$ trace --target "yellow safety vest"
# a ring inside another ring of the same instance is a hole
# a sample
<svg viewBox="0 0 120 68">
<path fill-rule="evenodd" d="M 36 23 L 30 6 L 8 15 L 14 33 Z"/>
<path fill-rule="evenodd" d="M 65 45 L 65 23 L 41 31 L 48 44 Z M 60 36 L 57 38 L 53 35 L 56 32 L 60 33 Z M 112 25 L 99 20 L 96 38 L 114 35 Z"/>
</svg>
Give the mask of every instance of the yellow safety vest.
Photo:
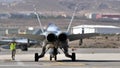
<svg viewBox="0 0 120 68">
<path fill-rule="evenodd" d="M 10 50 L 15 50 L 16 48 L 16 43 L 11 43 L 10 46 Z"/>
</svg>

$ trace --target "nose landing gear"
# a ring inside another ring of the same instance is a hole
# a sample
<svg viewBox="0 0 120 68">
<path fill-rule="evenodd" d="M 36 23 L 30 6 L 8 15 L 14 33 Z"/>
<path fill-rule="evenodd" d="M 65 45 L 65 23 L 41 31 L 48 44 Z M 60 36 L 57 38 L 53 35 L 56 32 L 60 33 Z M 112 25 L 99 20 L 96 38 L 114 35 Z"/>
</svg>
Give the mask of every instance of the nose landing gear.
<svg viewBox="0 0 120 68">
<path fill-rule="evenodd" d="M 57 55 L 50 55 L 50 60 L 51 62 L 53 57 L 56 62 L 57 58 Z"/>
</svg>

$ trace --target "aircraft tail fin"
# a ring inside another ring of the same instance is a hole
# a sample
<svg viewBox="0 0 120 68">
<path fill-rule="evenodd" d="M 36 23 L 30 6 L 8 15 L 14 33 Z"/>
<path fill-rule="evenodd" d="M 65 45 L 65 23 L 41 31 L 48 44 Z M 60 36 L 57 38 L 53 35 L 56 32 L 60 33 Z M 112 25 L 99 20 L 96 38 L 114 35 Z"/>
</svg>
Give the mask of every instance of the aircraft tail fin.
<svg viewBox="0 0 120 68">
<path fill-rule="evenodd" d="M 75 14 L 77 10 L 79 4 L 78 3 L 75 7 L 72 17 L 68 26 L 67 31 L 68 33 L 70 29 L 75 16 Z"/>
<path fill-rule="evenodd" d="M 33 6 L 35 13 L 36 16 L 39 24 L 40 26 L 40 30 L 41 28 L 42 34 L 44 32 L 41 22 L 39 15 L 35 6 L 34 4 Z"/>
</svg>

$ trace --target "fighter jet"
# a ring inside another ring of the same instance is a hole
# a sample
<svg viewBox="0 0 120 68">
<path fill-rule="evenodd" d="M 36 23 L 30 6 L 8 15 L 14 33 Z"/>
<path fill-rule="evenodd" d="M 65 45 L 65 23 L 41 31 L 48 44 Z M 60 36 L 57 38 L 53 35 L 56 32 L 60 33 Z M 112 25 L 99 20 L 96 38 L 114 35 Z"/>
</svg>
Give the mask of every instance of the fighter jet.
<svg viewBox="0 0 120 68">
<path fill-rule="evenodd" d="M 15 38 L 3 37 L 0 41 L 0 43 L 1 47 L 5 49 L 9 49 L 9 44 L 13 41 L 15 41 L 17 44 L 17 49 L 21 49 L 23 51 L 27 51 L 29 49 L 27 48 L 33 45 L 37 44 L 37 41 L 33 40 L 30 40 L 26 38 Z"/>
<path fill-rule="evenodd" d="M 61 31 L 55 24 L 52 23 L 48 25 L 48 27 L 42 34 L 38 35 L 23 34 L 15 35 L 19 37 L 24 37 L 35 40 L 39 41 L 43 41 L 42 50 L 42 52 L 39 56 L 38 53 L 35 53 L 35 61 L 38 61 L 40 57 L 41 58 L 44 57 L 44 56 L 48 49 L 51 49 L 50 59 L 51 61 L 53 57 L 56 61 L 57 59 L 57 54 L 59 53 L 58 48 L 60 48 L 63 52 L 65 55 L 65 56 L 71 58 L 74 62 L 75 58 L 75 55 L 74 54 L 70 55 L 68 52 L 69 44 L 68 46 L 68 41 L 72 41 L 86 38 L 98 35 L 99 34 L 94 33 L 82 34 L 71 34 L 68 32 Z"/>
<path fill-rule="evenodd" d="M 3 36 L 5 37 L 1 37 L 0 41 L 0 45 L 4 45 L 1 47 L 7 49 L 10 47 L 8 45 L 13 41 L 15 41 L 17 44 L 17 48 L 22 50 L 23 51 L 27 51 L 29 49 L 27 48 L 33 45 L 38 44 L 39 44 L 37 41 L 25 38 L 19 37 L 15 37 L 7 36 Z M 41 33 L 41 31 L 42 30 L 38 29 L 36 30 L 31 34 L 37 35 Z M 5 45 L 6 45 L 6 46 L 5 47 Z"/>
<path fill-rule="evenodd" d="M 46 29 L 47 30 L 43 30 L 41 21 L 40 20 L 38 13 L 36 11 L 36 14 L 40 27 L 42 31 L 43 32 L 39 35 L 27 34 L 16 34 L 17 37 L 22 37 L 35 40 L 40 41 L 44 42 L 43 43 L 42 47 L 42 51 L 40 55 L 37 53 L 36 52 L 34 57 L 36 62 L 40 60 L 38 59 L 44 57 L 45 53 L 50 49 L 50 59 L 51 61 L 53 57 L 55 61 L 57 60 L 57 56 L 59 52 L 58 49 L 58 48 L 62 50 L 66 57 L 73 59 L 71 60 L 74 61 L 76 60 L 75 53 L 72 53 L 72 55 L 68 53 L 68 49 L 69 47 L 68 42 L 71 41 L 78 40 L 94 36 L 99 35 L 95 33 L 81 34 L 72 34 L 69 32 L 70 30 L 71 25 L 73 20 L 75 16 L 75 13 L 77 9 L 77 6 L 76 6 L 74 11 L 72 17 L 68 26 L 68 29 L 65 31 L 60 30 L 60 28 L 56 25 L 52 23 L 50 23 Z"/>
</svg>

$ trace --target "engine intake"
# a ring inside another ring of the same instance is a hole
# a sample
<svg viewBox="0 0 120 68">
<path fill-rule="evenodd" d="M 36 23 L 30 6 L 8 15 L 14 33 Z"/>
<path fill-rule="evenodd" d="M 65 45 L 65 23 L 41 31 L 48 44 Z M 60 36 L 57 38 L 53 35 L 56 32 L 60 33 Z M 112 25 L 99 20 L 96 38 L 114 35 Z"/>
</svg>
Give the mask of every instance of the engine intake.
<svg viewBox="0 0 120 68">
<path fill-rule="evenodd" d="M 47 38 L 48 42 L 54 42 L 57 38 L 55 34 L 51 33 L 49 34 L 48 34 Z"/>
<path fill-rule="evenodd" d="M 58 40 L 62 42 L 67 40 L 67 35 L 65 33 L 61 33 L 58 37 Z"/>
</svg>

